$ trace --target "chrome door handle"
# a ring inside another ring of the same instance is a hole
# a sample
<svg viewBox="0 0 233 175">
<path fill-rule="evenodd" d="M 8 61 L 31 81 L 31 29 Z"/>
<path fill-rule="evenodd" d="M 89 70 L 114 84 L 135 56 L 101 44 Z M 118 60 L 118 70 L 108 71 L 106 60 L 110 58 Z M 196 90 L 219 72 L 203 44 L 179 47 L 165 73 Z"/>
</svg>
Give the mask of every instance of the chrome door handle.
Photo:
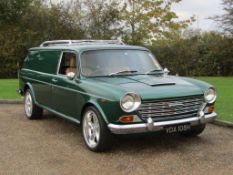
<svg viewBox="0 0 233 175">
<path fill-rule="evenodd" d="M 52 77 L 52 82 L 56 83 L 57 81 L 58 83 L 58 80 L 53 78 Z"/>
</svg>

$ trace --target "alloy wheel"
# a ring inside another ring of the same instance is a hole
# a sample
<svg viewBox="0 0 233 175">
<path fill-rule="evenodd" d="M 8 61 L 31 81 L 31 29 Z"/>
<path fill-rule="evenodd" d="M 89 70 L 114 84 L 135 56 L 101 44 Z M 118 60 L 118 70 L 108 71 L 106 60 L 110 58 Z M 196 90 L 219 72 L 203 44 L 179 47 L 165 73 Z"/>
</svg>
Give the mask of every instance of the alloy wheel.
<svg viewBox="0 0 233 175">
<path fill-rule="evenodd" d="M 100 126 L 98 118 L 94 111 L 89 110 L 89 111 L 86 112 L 83 119 L 83 132 L 84 138 L 86 142 L 89 147 L 94 148 L 98 145 L 100 137 Z"/>
<path fill-rule="evenodd" d="M 25 105 L 24 103 L 25 110 L 25 114 L 26 112 L 27 117 L 31 117 L 33 109 L 33 104 L 31 94 L 28 92 L 26 92 L 25 97 L 25 103 L 24 101 Z"/>
</svg>

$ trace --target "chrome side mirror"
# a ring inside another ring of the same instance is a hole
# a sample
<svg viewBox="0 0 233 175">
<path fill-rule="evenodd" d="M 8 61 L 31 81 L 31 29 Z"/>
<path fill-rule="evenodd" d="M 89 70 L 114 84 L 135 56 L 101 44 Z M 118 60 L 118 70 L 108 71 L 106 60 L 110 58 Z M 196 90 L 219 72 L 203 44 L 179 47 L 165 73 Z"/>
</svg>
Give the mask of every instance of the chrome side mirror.
<svg viewBox="0 0 233 175">
<path fill-rule="evenodd" d="M 69 80 L 73 80 L 75 77 L 75 73 L 73 72 L 68 72 L 70 73 L 66 73 L 68 74 L 66 75 Z"/>
<path fill-rule="evenodd" d="M 165 70 L 163 70 L 165 75 L 168 75 L 170 71 L 166 68 L 163 69 Z"/>
</svg>

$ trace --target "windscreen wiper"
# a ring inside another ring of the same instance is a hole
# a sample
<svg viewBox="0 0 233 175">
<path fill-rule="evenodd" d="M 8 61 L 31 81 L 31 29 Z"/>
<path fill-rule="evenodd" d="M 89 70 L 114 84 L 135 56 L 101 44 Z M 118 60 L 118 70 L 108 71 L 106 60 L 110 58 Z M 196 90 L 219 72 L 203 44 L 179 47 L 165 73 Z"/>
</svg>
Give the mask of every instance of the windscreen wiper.
<svg viewBox="0 0 233 175">
<path fill-rule="evenodd" d="M 145 73 L 148 74 L 160 73 L 164 73 L 165 72 L 161 69 L 155 69 L 151 70 Z"/>
<path fill-rule="evenodd" d="M 130 73 L 135 73 L 139 71 L 136 70 L 122 70 L 117 72 L 111 73 L 107 76 L 117 75 L 119 74 Z"/>
</svg>

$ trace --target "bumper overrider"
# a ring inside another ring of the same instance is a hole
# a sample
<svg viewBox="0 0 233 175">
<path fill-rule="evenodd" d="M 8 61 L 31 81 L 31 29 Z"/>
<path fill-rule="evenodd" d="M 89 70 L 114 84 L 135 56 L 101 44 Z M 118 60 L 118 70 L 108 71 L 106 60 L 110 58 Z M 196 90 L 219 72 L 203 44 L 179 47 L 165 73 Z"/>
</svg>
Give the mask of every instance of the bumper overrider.
<svg viewBox="0 0 233 175">
<path fill-rule="evenodd" d="M 117 134 L 126 134 L 141 133 L 159 131 L 165 129 L 165 127 L 169 126 L 170 125 L 176 125 L 188 123 L 190 126 L 194 126 L 207 123 L 213 121 L 217 116 L 218 115 L 214 112 L 213 112 L 209 114 L 203 114 L 205 113 L 201 111 L 197 117 L 186 118 L 173 120 L 165 121 L 155 122 L 154 123 L 152 118 L 148 118 L 146 123 L 129 124 L 123 125 L 111 124 L 113 123 L 108 124 L 108 127 L 112 133 Z"/>
</svg>

